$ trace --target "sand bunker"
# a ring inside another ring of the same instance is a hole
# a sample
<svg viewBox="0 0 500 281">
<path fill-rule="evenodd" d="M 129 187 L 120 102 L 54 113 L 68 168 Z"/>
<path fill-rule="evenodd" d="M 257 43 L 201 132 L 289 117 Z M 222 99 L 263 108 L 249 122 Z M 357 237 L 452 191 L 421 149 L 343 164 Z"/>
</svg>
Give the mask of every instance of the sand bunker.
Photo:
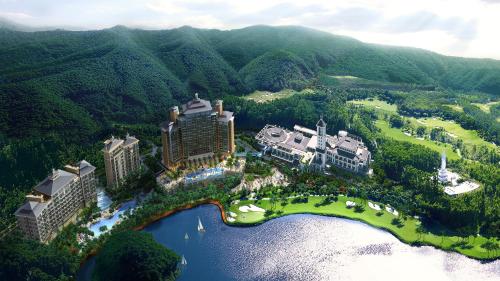
<svg viewBox="0 0 500 281">
<path fill-rule="evenodd" d="M 399 214 L 399 212 L 391 207 L 387 206 L 385 208 L 387 212 L 388 212 L 394 215 L 394 216 L 398 216 Z"/>
<path fill-rule="evenodd" d="M 239 207 L 239 211 L 246 213 L 247 212 L 265 212 L 265 210 L 252 204 L 248 205 L 250 206 L 243 206 Z"/>
<path fill-rule="evenodd" d="M 381 209 L 382 208 L 378 205 L 371 202 L 368 202 L 369 207 L 375 210 L 380 211 Z"/>
</svg>

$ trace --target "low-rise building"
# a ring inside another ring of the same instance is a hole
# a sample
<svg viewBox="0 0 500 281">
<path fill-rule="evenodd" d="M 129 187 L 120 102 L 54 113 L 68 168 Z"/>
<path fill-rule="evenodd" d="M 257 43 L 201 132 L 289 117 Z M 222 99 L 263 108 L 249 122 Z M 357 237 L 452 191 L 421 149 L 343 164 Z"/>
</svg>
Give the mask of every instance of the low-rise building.
<svg viewBox="0 0 500 281">
<path fill-rule="evenodd" d="M 321 118 L 317 124 L 317 129 L 313 130 L 295 124 L 293 131 L 273 125 L 267 125 L 256 135 L 256 139 L 265 151 L 270 153 L 272 157 L 298 166 L 312 168 L 317 168 L 322 170 L 332 165 L 352 172 L 364 174 L 369 172 L 369 168 L 371 160 L 371 154 L 360 137 L 350 134 L 345 131 L 339 131 L 338 134 L 333 136 L 326 134 L 326 122 Z"/>
<path fill-rule="evenodd" d="M 443 151 L 441 158 L 441 166 L 438 170 L 437 179 L 441 184 L 445 185 L 444 192 L 449 195 L 454 196 L 470 192 L 479 188 L 480 186 L 478 183 L 467 180 L 462 180 L 459 174 L 448 170 L 446 167 L 446 155 Z"/>
<path fill-rule="evenodd" d="M 34 187 L 32 193 L 26 196 L 27 202 L 15 212 L 19 229 L 26 237 L 43 242 L 46 242 L 53 238 L 62 227 L 68 222 L 74 220 L 80 209 L 97 200 L 95 171 L 95 167 L 84 160 L 74 166 L 66 165 L 63 170 L 55 170 L 44 180 Z"/>
<path fill-rule="evenodd" d="M 103 150 L 106 176 L 108 186 L 118 186 L 126 177 L 140 168 L 139 140 L 133 136 L 127 135 L 124 140 L 113 136 L 104 142 L 104 146 Z"/>
</svg>

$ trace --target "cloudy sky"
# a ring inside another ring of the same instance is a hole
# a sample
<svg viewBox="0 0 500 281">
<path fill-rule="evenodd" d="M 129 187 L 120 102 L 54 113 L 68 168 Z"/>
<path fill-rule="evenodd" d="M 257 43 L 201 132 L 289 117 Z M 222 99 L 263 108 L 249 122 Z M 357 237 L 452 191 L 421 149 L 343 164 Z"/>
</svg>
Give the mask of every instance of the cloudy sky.
<svg viewBox="0 0 500 281">
<path fill-rule="evenodd" d="M 0 0 L 0 18 L 32 26 L 63 27 L 69 29 L 101 29 L 120 24 L 135 27 L 153 29 L 170 28 L 186 25 L 204 28 L 233 29 L 257 24 L 276 25 L 301 25 L 339 34 L 350 36 L 366 42 L 424 48 L 444 54 L 469 57 L 486 57 L 500 59 L 500 0 L 354 0 L 350 1 L 324 0 L 301 1 L 291 0 L 228 0 L 224 1 L 188 0 Z"/>
</svg>

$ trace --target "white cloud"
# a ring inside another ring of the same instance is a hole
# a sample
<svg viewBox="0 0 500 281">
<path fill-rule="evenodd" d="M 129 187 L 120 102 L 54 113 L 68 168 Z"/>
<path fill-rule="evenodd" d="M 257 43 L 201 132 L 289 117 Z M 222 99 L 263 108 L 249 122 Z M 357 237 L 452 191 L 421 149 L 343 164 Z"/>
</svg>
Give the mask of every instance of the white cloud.
<svg viewBox="0 0 500 281">
<path fill-rule="evenodd" d="M 15 20 L 20 21 L 32 18 L 32 16 L 28 14 L 24 13 L 12 12 L 1 12 L 0 10 L 0 17 L 3 17 L 11 20 Z"/>
<path fill-rule="evenodd" d="M 163 13 L 169 15 L 177 13 L 181 13 L 186 12 L 183 8 L 170 2 L 166 1 L 161 1 L 157 0 L 159 1 L 155 1 L 147 3 L 146 2 L 146 7 L 156 12 Z"/>
<path fill-rule="evenodd" d="M 39 26 L 79 26 L 92 29 L 109 27 L 119 24 L 158 29 L 189 25 L 197 27 L 227 29 L 238 28 L 257 24 L 280 25 L 302 25 L 344 35 L 351 36 L 364 41 L 375 43 L 419 47 L 450 55 L 500 58 L 500 40 L 497 29 L 500 24 L 500 0 L 424 0 L 414 1 L 392 0 L 354 0 L 350 1 L 328 0 L 311 0 L 307 1 L 289 0 L 255 0 L 251 1 L 219 0 L 212 1 L 201 0 L 76 0 L 65 2 L 54 0 L 0 0 L 0 16 L 25 24 Z"/>
</svg>

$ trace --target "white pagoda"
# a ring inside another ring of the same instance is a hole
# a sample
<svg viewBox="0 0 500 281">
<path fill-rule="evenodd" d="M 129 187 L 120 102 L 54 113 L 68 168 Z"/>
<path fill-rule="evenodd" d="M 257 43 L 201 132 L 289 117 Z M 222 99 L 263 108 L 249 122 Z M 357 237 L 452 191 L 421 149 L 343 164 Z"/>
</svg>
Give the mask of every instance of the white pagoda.
<svg viewBox="0 0 500 281">
<path fill-rule="evenodd" d="M 474 190 L 480 187 L 478 183 L 470 181 L 464 181 L 459 184 L 458 179 L 460 179 L 460 175 L 446 169 L 446 156 L 444 151 L 441 158 L 441 166 L 438 172 L 438 181 L 445 185 L 444 192 L 449 195 L 453 196 L 469 192 Z"/>
<path fill-rule="evenodd" d="M 446 155 L 443 151 L 441 159 L 441 167 L 438 171 L 438 180 L 442 183 L 447 183 L 449 180 L 448 172 L 446 168 Z"/>
</svg>

